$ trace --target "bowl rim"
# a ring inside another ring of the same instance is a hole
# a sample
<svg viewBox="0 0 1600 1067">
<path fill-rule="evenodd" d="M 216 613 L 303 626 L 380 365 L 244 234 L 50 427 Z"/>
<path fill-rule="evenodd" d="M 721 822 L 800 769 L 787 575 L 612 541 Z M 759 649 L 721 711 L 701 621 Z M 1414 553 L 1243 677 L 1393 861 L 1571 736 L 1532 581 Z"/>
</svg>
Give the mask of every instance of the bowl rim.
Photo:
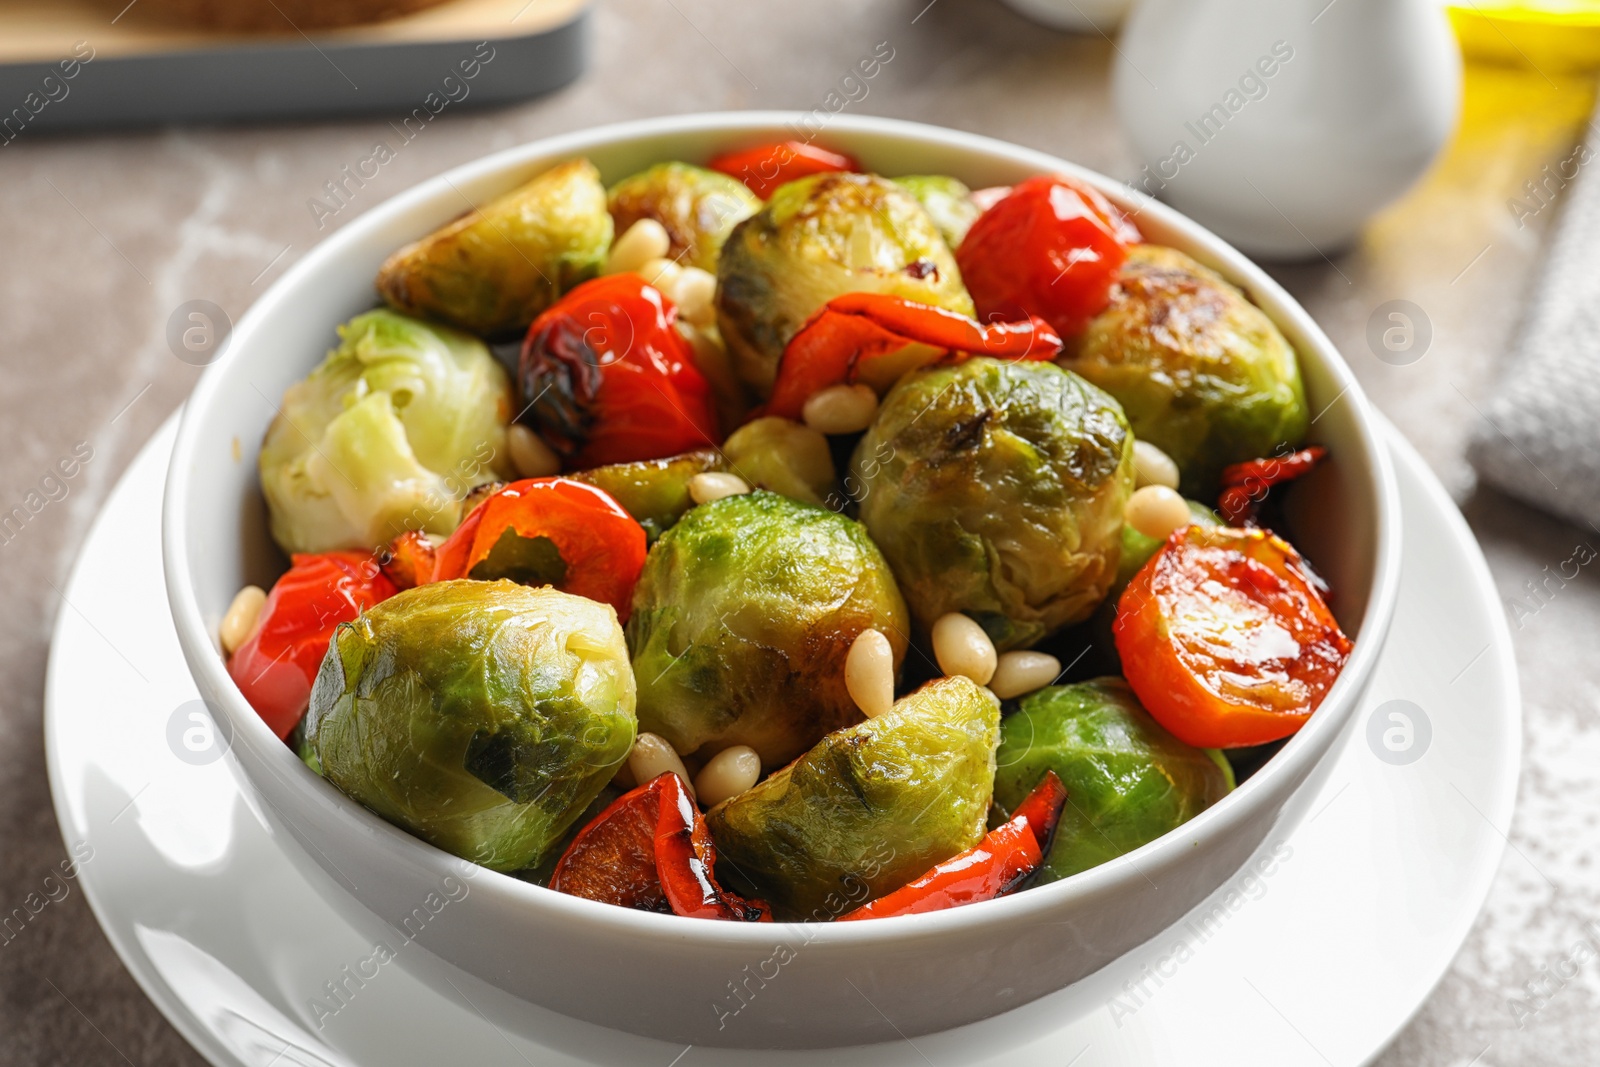
<svg viewBox="0 0 1600 1067">
<path fill-rule="evenodd" d="M 342 251 L 408 211 L 438 199 L 460 200 L 459 186 L 560 158 L 642 139 L 699 134 L 725 134 L 731 145 L 798 129 L 809 112 L 774 110 L 696 113 L 628 121 L 541 138 L 460 164 L 404 190 L 351 220 L 288 268 L 241 318 L 223 356 L 205 370 L 185 405 L 166 481 L 162 511 L 162 550 L 168 599 L 179 638 L 201 691 L 218 693 L 234 745 L 246 744 L 288 788 L 302 788 L 333 824 L 351 818 L 347 833 L 382 840 L 439 883 L 445 876 L 470 877 L 474 888 L 508 905 L 545 911 L 555 921 L 589 924 L 638 941 L 681 946 L 689 935 L 712 946 L 740 950 L 770 945 L 775 937 L 799 935 L 807 946 L 873 947 L 895 945 L 1043 918 L 1109 893 L 1119 884 L 1176 862 L 1190 849 L 1221 839 L 1251 820 L 1258 805 L 1286 779 L 1305 778 L 1350 719 L 1386 638 L 1398 591 L 1400 522 L 1398 488 L 1388 452 L 1380 437 L 1373 410 L 1340 352 L 1302 306 L 1247 256 L 1181 213 L 1117 180 L 1047 153 L 991 137 L 916 122 L 872 116 L 833 115 L 824 131 L 900 140 L 1036 170 L 1067 174 L 1094 186 L 1131 214 L 1154 219 L 1247 293 L 1274 321 L 1306 342 L 1316 361 L 1341 390 L 1325 408 L 1343 399 L 1352 405 L 1374 497 L 1376 533 L 1371 587 L 1352 654 L 1320 708 L 1277 754 L 1233 792 L 1174 832 L 1071 878 L 976 905 L 861 923 L 696 923 L 681 917 L 634 911 L 564 894 L 470 863 L 395 827 L 314 775 L 251 709 L 231 679 L 201 610 L 189 569 L 186 521 L 191 505 L 189 478 L 200 443 L 200 413 L 210 407 L 243 348 L 279 313 L 287 293 L 324 270 Z"/>
</svg>

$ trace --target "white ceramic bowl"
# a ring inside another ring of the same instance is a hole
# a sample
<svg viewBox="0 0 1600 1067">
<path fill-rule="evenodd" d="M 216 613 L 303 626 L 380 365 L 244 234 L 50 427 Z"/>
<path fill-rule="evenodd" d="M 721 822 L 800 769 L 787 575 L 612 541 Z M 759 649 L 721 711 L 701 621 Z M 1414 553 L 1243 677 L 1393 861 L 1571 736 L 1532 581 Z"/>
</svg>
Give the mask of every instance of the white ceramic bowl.
<svg viewBox="0 0 1600 1067">
<path fill-rule="evenodd" d="M 588 156 L 610 182 L 660 159 L 704 160 L 718 150 L 792 136 L 798 113 L 748 113 L 673 117 L 584 131 L 508 150 L 434 178 L 351 222 L 289 270 L 241 320 L 222 359 L 206 371 L 187 405 L 167 482 L 163 526 L 166 583 L 179 637 L 198 687 L 232 741 L 237 766 L 276 824 L 368 909 L 397 929 L 443 897 L 451 901 L 417 931 L 417 943 L 505 991 L 558 1011 L 616 1028 L 682 1042 L 743 1047 L 823 1047 L 913 1036 L 998 1014 L 1084 977 L 1173 923 L 1238 869 L 1273 827 L 1285 802 L 1312 774 L 1358 705 L 1392 612 L 1397 585 L 1399 516 L 1394 478 L 1360 389 L 1328 339 L 1282 289 L 1236 251 L 1185 218 L 1113 181 L 1039 152 L 964 133 L 891 120 L 837 117 L 821 137 L 881 174 L 948 173 L 981 188 L 1056 169 L 1089 181 L 1132 212 L 1148 239 L 1183 249 L 1235 281 L 1278 323 L 1300 353 L 1317 439 L 1331 447 L 1333 460 L 1295 490 L 1296 539 L 1338 590 L 1335 611 L 1357 642 L 1342 676 L 1307 726 L 1236 792 L 1180 829 L 1128 855 L 1073 878 L 1006 898 L 945 912 L 862 923 L 811 926 L 719 923 L 631 911 L 560 894 L 466 864 L 390 825 L 312 774 L 259 720 L 227 675 L 214 635 L 233 594 L 247 581 L 270 582 L 274 563 L 255 471 L 256 449 L 284 389 L 311 369 L 334 342 L 334 326 L 376 303 L 372 278 L 389 252 L 487 199 L 567 157 Z"/>
</svg>

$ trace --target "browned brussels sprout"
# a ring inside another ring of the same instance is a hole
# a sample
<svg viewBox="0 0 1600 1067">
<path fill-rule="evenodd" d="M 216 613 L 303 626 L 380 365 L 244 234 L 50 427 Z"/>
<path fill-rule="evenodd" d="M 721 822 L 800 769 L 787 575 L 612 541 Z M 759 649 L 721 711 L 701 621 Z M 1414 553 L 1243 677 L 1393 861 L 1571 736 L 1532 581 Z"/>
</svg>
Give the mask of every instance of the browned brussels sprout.
<svg viewBox="0 0 1600 1067">
<path fill-rule="evenodd" d="M 659 163 L 614 185 L 609 193 L 609 209 L 619 236 L 640 219 L 649 218 L 661 223 L 670 241 L 669 256 L 684 265 L 715 272 L 721 248 L 735 226 L 758 211 L 763 203 L 741 182 L 730 176 L 681 162 Z"/>
</svg>

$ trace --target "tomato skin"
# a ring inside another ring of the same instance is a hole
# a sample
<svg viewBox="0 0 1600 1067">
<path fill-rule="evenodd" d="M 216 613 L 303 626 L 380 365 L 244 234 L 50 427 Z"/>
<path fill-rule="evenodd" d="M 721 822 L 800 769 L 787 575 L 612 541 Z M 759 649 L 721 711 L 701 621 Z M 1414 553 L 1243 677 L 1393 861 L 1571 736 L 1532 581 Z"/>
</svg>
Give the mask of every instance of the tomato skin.
<svg viewBox="0 0 1600 1067">
<path fill-rule="evenodd" d="M 718 442 L 718 426 L 710 386 L 695 364 L 692 346 L 675 328 L 677 307 L 638 274 L 617 274 L 584 282 L 539 316 L 528 329 L 519 360 L 518 383 L 527 409 L 521 418 L 575 469 L 670 456 Z"/>
<path fill-rule="evenodd" d="M 527 540 L 546 538 L 554 545 L 566 569 L 562 580 L 552 583 L 560 590 L 613 606 L 622 622 L 628 618 L 633 590 L 646 557 L 646 531 L 606 491 L 561 477 L 513 481 L 492 494 L 473 510 L 437 550 L 431 581 L 465 578 L 495 578 L 503 575 L 475 573 L 508 531 Z"/>
<path fill-rule="evenodd" d="M 1320 583 L 1293 547 L 1265 530 L 1190 527 L 1176 532 L 1133 578 L 1119 600 L 1113 631 L 1126 678 L 1145 707 L 1174 736 L 1195 747 L 1228 748 L 1261 744 L 1294 734 L 1314 712 L 1338 676 L 1352 646 L 1335 621 L 1318 589 Z"/>
<path fill-rule="evenodd" d="M 264 604 L 256 630 L 228 661 L 228 671 L 249 703 L 280 739 L 286 738 L 307 710 L 311 689 L 337 625 L 356 619 L 360 612 L 396 594 L 398 590 L 370 555 L 358 551 L 293 555 L 291 569 L 276 581 Z"/>
<path fill-rule="evenodd" d="M 1063 337 L 1075 336 L 1109 304 L 1111 292 L 1130 245 L 1142 240 L 1135 226 L 1097 190 L 1062 175 L 1040 175 L 1022 181 L 976 220 L 956 252 L 957 264 L 982 321 L 1013 320 L 1035 315 L 1049 322 Z"/>
<path fill-rule="evenodd" d="M 806 142 L 790 140 L 721 154 L 710 161 L 708 168 L 740 180 L 763 200 L 769 199 L 778 186 L 813 174 L 832 172 L 862 172 L 859 162 L 849 155 L 824 149 Z"/>
</svg>

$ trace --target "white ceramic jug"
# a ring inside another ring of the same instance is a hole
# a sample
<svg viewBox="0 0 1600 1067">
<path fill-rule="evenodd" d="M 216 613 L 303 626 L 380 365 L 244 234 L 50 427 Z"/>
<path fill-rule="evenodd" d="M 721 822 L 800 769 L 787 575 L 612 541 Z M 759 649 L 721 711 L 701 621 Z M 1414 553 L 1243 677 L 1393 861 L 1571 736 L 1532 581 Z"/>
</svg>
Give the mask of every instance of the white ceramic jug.
<svg viewBox="0 0 1600 1067">
<path fill-rule="evenodd" d="M 1113 83 L 1118 114 L 1145 165 L 1132 183 L 1191 215 L 1245 251 L 1265 257 L 1304 258 L 1328 254 L 1353 241 L 1365 219 L 1397 197 L 1424 172 L 1452 133 L 1460 109 L 1460 53 L 1438 0 L 1141 0 L 1129 17 L 1119 47 Z"/>
</svg>

